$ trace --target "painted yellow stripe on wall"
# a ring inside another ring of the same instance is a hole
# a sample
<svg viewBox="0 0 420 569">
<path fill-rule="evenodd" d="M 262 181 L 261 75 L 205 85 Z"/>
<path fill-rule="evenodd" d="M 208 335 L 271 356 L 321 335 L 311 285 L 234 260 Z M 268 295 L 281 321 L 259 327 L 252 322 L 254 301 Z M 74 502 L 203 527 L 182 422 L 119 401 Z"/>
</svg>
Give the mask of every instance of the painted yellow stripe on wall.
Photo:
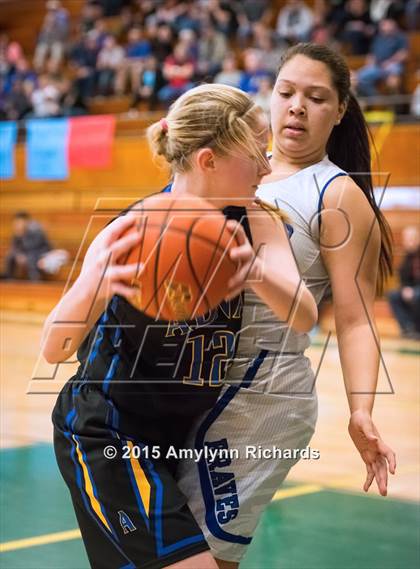
<svg viewBox="0 0 420 569">
<path fill-rule="evenodd" d="M 147 516 L 149 517 L 150 501 L 151 488 L 149 483 L 143 470 L 138 460 L 133 457 L 133 443 L 130 441 L 126 441 L 130 449 L 130 461 L 134 474 L 135 479 L 138 487 L 145 511 Z"/>
<path fill-rule="evenodd" d="M 0 544 L 0 553 L 3 553 L 16 550 L 37 546 L 81 538 L 81 534 L 79 529 L 73 529 L 71 530 L 27 538 L 20 539 L 6 542 Z"/>
<path fill-rule="evenodd" d="M 73 434 L 72 437 L 76 444 L 76 450 L 79 462 L 82 467 L 85 485 L 85 489 L 91 503 L 92 507 L 95 512 L 107 529 L 111 532 L 110 528 L 107 521 L 102 512 L 100 504 L 98 500 L 94 495 L 92 483 L 85 463 L 80 449 L 79 444 Z"/>
</svg>

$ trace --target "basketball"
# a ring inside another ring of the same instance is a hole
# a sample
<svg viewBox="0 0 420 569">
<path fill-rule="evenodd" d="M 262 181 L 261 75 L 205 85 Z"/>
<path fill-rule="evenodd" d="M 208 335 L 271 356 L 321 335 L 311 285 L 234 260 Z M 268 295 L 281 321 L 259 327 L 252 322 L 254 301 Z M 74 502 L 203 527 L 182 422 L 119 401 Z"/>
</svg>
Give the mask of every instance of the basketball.
<svg viewBox="0 0 420 569">
<path fill-rule="evenodd" d="M 236 237 L 226 228 L 227 220 L 221 211 L 205 200 L 197 197 L 183 197 L 175 198 L 167 194 L 158 194 L 145 199 L 134 209 L 138 215 L 138 223 L 129 231 L 140 231 L 142 238 L 139 246 L 132 249 L 125 260 L 126 264 L 144 264 L 143 268 L 131 284 L 137 289 L 136 297 L 131 301 L 134 306 L 156 320 L 186 320 L 202 316 L 218 305 L 227 294 L 227 283 L 236 272 L 236 265 L 229 257 L 230 248 L 237 245 Z"/>
</svg>

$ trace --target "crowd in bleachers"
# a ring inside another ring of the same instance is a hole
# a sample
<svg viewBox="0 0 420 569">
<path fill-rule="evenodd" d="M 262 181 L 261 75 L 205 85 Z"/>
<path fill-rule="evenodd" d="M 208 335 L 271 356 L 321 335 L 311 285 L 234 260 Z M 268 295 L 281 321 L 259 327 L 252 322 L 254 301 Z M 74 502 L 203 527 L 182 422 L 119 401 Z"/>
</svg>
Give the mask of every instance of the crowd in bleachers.
<svg viewBox="0 0 420 569">
<path fill-rule="evenodd" d="M 366 56 L 366 63 L 354 76 L 354 87 L 361 96 L 376 95 L 378 83 L 390 93 L 400 93 L 405 89 L 402 79 L 408 54 L 408 33 L 419 28 L 420 0 L 317 0 L 310 5 L 301 0 L 287 0 L 277 15 L 270 0 L 117 0 L 87 0 L 75 21 L 59 0 L 47 0 L 45 17 L 32 53 L 24 53 L 20 45 L 4 34 L 0 38 L 0 118 L 4 120 L 38 117 L 67 116 L 87 113 L 91 97 L 131 96 L 131 108 L 136 109 L 142 101 L 145 109 L 164 108 L 191 86 L 203 81 L 225 82 L 237 86 L 253 95 L 263 107 L 267 107 L 280 56 L 289 45 L 299 41 L 311 41 L 330 44 L 347 55 Z"/>
</svg>

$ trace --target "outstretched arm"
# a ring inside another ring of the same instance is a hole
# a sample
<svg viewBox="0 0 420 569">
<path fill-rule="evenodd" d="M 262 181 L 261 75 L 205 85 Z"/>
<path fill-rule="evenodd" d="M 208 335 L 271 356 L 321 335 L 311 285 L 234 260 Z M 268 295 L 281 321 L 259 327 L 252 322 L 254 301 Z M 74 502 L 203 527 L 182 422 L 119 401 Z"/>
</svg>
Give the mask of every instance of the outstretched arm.
<svg viewBox="0 0 420 569">
<path fill-rule="evenodd" d="M 349 177 L 336 179 L 330 186 L 324 199 L 321 230 L 321 253 L 331 281 L 337 336 L 342 369 L 350 411 L 349 433 L 368 469 L 364 488 L 366 492 L 375 478 L 381 495 L 386 495 L 388 470 L 395 473 L 395 454 L 382 440 L 371 418 L 378 376 L 380 347 L 374 316 L 374 308 L 381 238 L 379 228 L 372 209 L 362 191 Z"/>
</svg>

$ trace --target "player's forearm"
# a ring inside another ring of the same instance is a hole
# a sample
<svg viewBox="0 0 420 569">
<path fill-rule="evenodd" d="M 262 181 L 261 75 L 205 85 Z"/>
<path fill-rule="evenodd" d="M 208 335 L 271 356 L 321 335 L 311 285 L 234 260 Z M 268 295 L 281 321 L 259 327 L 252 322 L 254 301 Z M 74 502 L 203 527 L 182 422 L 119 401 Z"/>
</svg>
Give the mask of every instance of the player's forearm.
<svg viewBox="0 0 420 569">
<path fill-rule="evenodd" d="M 336 314 L 336 320 L 337 336 L 341 363 L 350 412 L 361 410 L 372 412 L 377 384 L 379 365 L 379 340 L 373 317 L 368 322 L 365 314 L 359 319 L 347 324 L 343 318 Z"/>
<path fill-rule="evenodd" d="M 312 295 L 306 287 L 303 282 L 296 282 L 293 280 L 287 280 L 283 275 L 271 274 L 263 277 L 262 281 L 251 284 L 254 291 L 273 311 L 279 319 L 288 323 L 296 332 L 309 332 L 316 323 L 318 315 L 316 303 Z"/>
<path fill-rule="evenodd" d="M 86 286 L 84 280 L 79 278 L 48 316 L 43 329 L 41 344 L 42 354 L 49 363 L 58 363 L 64 361 L 75 353 L 105 308 L 105 301 L 95 299 L 96 291 Z"/>
</svg>

